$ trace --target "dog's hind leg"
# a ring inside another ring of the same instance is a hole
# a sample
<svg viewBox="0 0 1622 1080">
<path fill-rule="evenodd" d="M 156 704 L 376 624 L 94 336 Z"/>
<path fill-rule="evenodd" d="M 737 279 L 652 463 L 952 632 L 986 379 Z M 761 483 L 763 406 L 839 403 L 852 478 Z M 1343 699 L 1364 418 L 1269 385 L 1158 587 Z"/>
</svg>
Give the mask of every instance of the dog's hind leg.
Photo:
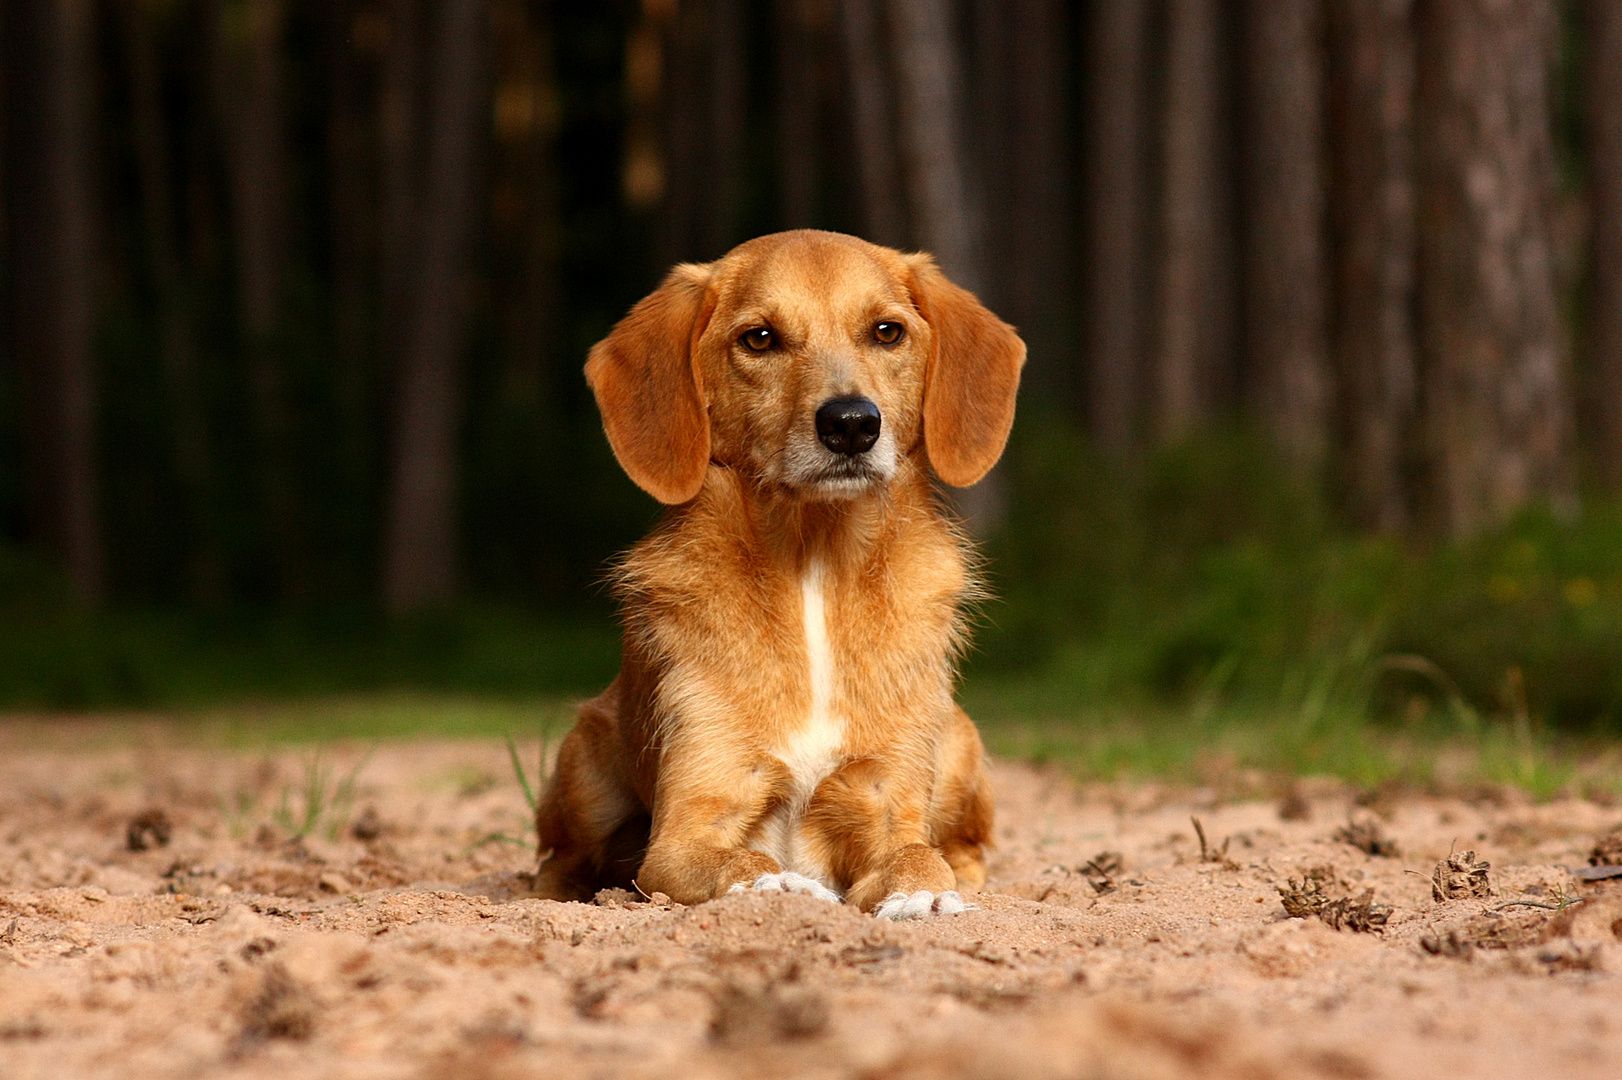
<svg viewBox="0 0 1622 1080">
<path fill-rule="evenodd" d="M 992 841 L 993 797 L 984 769 L 982 743 L 973 722 L 961 708 L 956 708 L 943 736 L 938 774 L 930 813 L 932 841 L 941 851 L 954 873 L 958 890 L 977 891 L 983 887 L 987 877 L 984 850 Z"/>
<path fill-rule="evenodd" d="M 543 857 L 536 876 L 535 894 L 552 900 L 589 900 L 598 889 L 609 886 L 629 887 L 647 847 L 648 814 L 624 779 L 617 722 L 619 687 L 617 682 L 602 695 L 581 705 L 578 723 L 562 743 L 555 768 L 537 810 L 537 832 Z"/>
</svg>

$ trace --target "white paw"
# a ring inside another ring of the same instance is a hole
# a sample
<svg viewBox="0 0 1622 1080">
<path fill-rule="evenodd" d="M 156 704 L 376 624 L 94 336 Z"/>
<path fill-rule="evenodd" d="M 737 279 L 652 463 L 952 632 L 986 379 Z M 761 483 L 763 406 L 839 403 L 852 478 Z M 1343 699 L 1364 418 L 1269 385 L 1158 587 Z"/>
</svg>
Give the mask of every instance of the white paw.
<svg viewBox="0 0 1622 1080">
<path fill-rule="evenodd" d="M 749 887 L 739 882 L 728 889 L 729 894 L 751 890 L 756 891 L 777 891 L 810 895 L 815 898 L 835 903 L 842 903 L 842 896 L 813 878 L 794 872 L 761 874 Z"/>
<path fill-rule="evenodd" d="M 911 894 L 897 891 L 885 899 L 874 912 L 875 917 L 896 920 L 902 920 L 939 915 L 955 914 L 975 909 L 975 905 L 965 903 L 957 891 L 946 891 L 936 894 L 923 889 Z"/>
</svg>

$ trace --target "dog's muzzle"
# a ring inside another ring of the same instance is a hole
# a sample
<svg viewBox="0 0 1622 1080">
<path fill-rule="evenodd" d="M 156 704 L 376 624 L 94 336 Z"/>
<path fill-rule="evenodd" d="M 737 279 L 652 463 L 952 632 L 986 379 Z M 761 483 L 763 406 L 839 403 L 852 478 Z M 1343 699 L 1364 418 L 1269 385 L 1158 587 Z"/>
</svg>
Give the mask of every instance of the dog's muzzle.
<svg viewBox="0 0 1622 1080">
<path fill-rule="evenodd" d="M 872 400 L 860 397 L 845 397 L 828 400 L 816 411 L 815 424 L 819 442 L 831 452 L 854 457 L 870 450 L 879 439 L 882 423 L 880 410 Z"/>
</svg>

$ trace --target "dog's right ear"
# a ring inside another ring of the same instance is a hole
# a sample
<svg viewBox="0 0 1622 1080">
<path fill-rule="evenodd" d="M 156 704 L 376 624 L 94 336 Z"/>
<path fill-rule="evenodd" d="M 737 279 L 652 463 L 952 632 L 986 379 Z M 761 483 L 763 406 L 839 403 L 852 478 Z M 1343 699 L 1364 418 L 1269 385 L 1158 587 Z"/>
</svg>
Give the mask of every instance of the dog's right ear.
<svg viewBox="0 0 1622 1080">
<path fill-rule="evenodd" d="M 641 301 L 591 351 L 584 371 L 601 413 L 604 428 L 618 462 L 635 483 L 664 504 L 681 504 L 693 498 L 703 485 L 711 452 L 706 397 L 695 362 L 695 346 L 713 309 L 709 266 L 684 264 L 673 269 L 659 288 Z"/>
<path fill-rule="evenodd" d="M 905 257 L 912 271 L 910 286 L 916 307 L 934 332 L 934 345 L 927 372 L 924 399 L 924 442 L 929 461 L 939 479 L 957 488 L 976 484 L 997 462 L 1011 431 L 1021 370 L 1026 360 L 1026 346 L 1015 330 L 988 310 L 973 294 L 948 280 L 929 255 L 918 254 Z"/>
</svg>

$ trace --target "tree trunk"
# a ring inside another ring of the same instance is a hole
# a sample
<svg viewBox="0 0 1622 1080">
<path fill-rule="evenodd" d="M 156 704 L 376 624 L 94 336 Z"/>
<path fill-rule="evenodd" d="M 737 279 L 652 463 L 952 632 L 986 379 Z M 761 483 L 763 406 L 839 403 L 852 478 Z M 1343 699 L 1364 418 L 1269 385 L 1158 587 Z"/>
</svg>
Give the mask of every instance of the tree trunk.
<svg viewBox="0 0 1622 1080">
<path fill-rule="evenodd" d="M 707 184 L 704 152 L 706 84 L 703 63 L 708 14 L 703 0 L 677 3 L 668 24 L 663 69 L 665 76 L 665 104 L 664 111 L 666 179 L 660 225 L 657 263 L 661 268 L 698 257 L 700 223 Z"/>
<path fill-rule="evenodd" d="M 851 129 L 856 145 L 852 148 L 857 170 L 862 227 L 868 240 L 882 245 L 898 247 L 906 242 L 907 226 L 893 124 L 892 88 L 887 84 L 880 46 L 880 25 L 874 0 L 840 0 L 840 24 L 850 97 Z"/>
<path fill-rule="evenodd" d="M 1085 199 L 1091 210 L 1086 249 L 1086 354 L 1088 365 L 1088 417 L 1095 436 L 1106 449 L 1120 454 L 1132 443 L 1138 418 L 1143 348 L 1143 272 L 1145 183 L 1145 77 L 1148 67 L 1148 0 L 1100 0 L 1090 7 L 1092 51 L 1087 69 L 1091 74 L 1087 98 L 1094 129 L 1086 157 Z"/>
<path fill-rule="evenodd" d="M 809 227 L 815 223 L 817 195 L 817 80 L 813 43 L 804 9 L 805 0 L 775 0 L 777 43 L 777 106 L 776 145 L 778 165 L 779 219 L 784 229 Z"/>
<path fill-rule="evenodd" d="M 1279 445 L 1298 467 L 1315 472 L 1328 446 L 1332 389 L 1327 357 L 1323 128 L 1324 48 L 1319 0 L 1248 0 L 1243 9 L 1245 252 L 1244 260 L 1245 320 L 1249 370 L 1257 411 Z"/>
<path fill-rule="evenodd" d="M 1572 407 L 1559 339 L 1549 217 L 1554 182 L 1550 88 L 1555 13 L 1552 0 L 1491 4 L 1473 0 L 1423 0 L 1418 4 L 1417 133 L 1420 341 L 1431 516 L 1444 531 L 1458 536 L 1494 525 L 1534 498 L 1570 499 L 1569 449 Z"/>
<path fill-rule="evenodd" d="M 952 37 L 951 12 L 947 0 L 890 0 L 889 11 L 899 78 L 899 101 L 907 194 L 917 241 L 935 256 L 946 273 L 961 286 L 977 293 L 985 287 L 976 215 L 971 204 L 957 89 L 962 83 L 957 46 Z"/>
<path fill-rule="evenodd" d="M 900 117 L 910 215 L 921 247 L 931 252 L 947 275 L 964 288 L 979 294 L 986 284 L 977 213 L 971 198 L 964 151 L 963 126 L 955 90 L 961 85 L 961 66 L 952 33 L 950 5 L 944 0 L 889 0 L 890 22 L 898 61 Z M 993 530 L 1004 516 L 1005 486 L 1001 470 L 995 468 L 984 479 L 954 497 L 971 531 L 983 536 Z"/>
<path fill-rule="evenodd" d="M 333 300 L 335 308 L 335 363 L 334 392 L 338 424 L 335 452 L 345 510 L 340 531 L 347 542 L 344 555 L 358 554 L 366 495 L 372 476 L 371 404 L 374 390 L 368 285 L 377 252 L 378 223 L 371 195 L 372 175 L 368 166 L 379 151 L 369 121 L 364 75 L 352 35 L 359 9 L 356 0 L 332 0 L 328 13 L 326 52 L 329 78 L 326 155 L 331 223 Z"/>
<path fill-rule="evenodd" d="M 1590 256 L 1591 290 L 1588 309 L 1589 384 L 1587 393 L 1596 435 L 1593 449 L 1598 478 L 1611 492 L 1622 491 L 1622 5 L 1612 0 L 1587 0 L 1587 80 L 1586 93 L 1590 187 Z"/>
<path fill-rule="evenodd" d="M 1076 397 L 1067 371 L 1053 361 L 1062 351 L 1054 325 L 1068 305 L 1056 302 L 1066 294 L 1065 259 L 1069 221 L 1064 165 L 1066 96 L 1063 85 L 1067 19 L 1065 5 L 1051 0 L 979 0 L 974 4 L 972 71 L 967 81 L 971 104 L 966 125 L 975 153 L 963 163 L 971 186 L 979 196 L 972 204 L 983 216 L 977 236 L 981 254 L 982 300 L 1019 328 L 1032 348 L 1024 379 L 1037 400 L 1059 407 Z"/>
<path fill-rule="evenodd" d="M 21 381 L 28 503 L 32 531 L 62 561 L 77 597 L 93 604 L 104 597 L 104 573 L 96 460 L 96 384 L 92 352 L 93 300 L 91 66 L 94 46 L 93 7 L 87 0 L 42 0 L 36 3 L 11 3 L 6 13 L 5 50 L 9 210 L 11 335 Z"/>
<path fill-rule="evenodd" d="M 669 107 L 669 96 L 666 92 L 668 53 L 674 39 L 672 24 L 676 12 L 656 0 L 643 2 L 641 18 L 632 25 L 626 42 L 625 63 L 626 114 L 621 185 L 624 198 L 631 211 L 651 211 L 664 200 L 668 187 L 667 146 L 661 144 L 661 113 Z"/>
<path fill-rule="evenodd" d="M 1382 531 L 1402 530 L 1409 524 L 1416 393 L 1415 350 L 1412 319 L 1414 286 L 1414 200 L 1412 170 L 1412 113 L 1415 63 L 1411 0 L 1348 0 L 1330 5 L 1332 161 L 1337 310 L 1336 346 L 1344 451 L 1343 476 L 1349 510 L 1356 521 Z"/>
<path fill-rule="evenodd" d="M 1035 361 L 1028 366 L 1027 380 L 1034 391 L 1066 405 L 1077 398 L 1073 374 L 1058 362 L 1070 352 L 1061 338 L 1062 317 L 1071 305 L 1061 298 L 1070 296 L 1068 254 L 1071 223 L 1068 199 L 1065 66 L 1067 35 L 1066 5 L 1056 0 L 1013 0 L 1010 14 L 1012 55 L 1012 164 L 1010 240 L 1006 318 L 1021 328 Z"/>
<path fill-rule="evenodd" d="M 16 66 L 18 49 L 15 36 L 8 36 L 9 21 L 6 2 L 0 0 L 0 380 L 16 377 L 15 371 L 7 372 L 17 359 L 10 333 L 12 326 L 10 320 L 10 270 L 12 253 L 9 223 L 13 210 L 9 180 L 10 154 L 12 119 L 9 104 L 11 93 L 8 83 Z"/>
<path fill-rule="evenodd" d="M 284 595 L 297 599 L 308 596 L 309 580 L 297 497 L 289 463 L 290 424 L 279 352 L 289 228 L 282 50 L 284 17 L 281 0 L 246 0 L 241 21 L 222 9 L 214 12 L 215 89 L 227 150 L 240 301 L 257 438 L 259 477 L 280 587 Z"/>
<path fill-rule="evenodd" d="M 963 108 L 963 169 L 974 172 L 982 217 L 979 226 L 982 284 L 980 300 L 1013 322 L 1024 323 L 1011 311 L 1013 264 L 1021 255 L 1015 241 L 1016 217 L 1014 202 L 1017 175 L 1026 164 L 1016 160 L 1018 131 L 1021 125 L 1015 102 L 1018 69 L 1014 36 L 1014 0 L 973 0 L 968 70 L 962 78 L 967 107 Z"/>
<path fill-rule="evenodd" d="M 549 7 L 540 24 L 526 24 L 524 66 L 531 90 L 534 118 L 522 137 L 520 172 L 525 210 L 521 274 L 517 291 L 518 300 L 511 320 L 512 370 L 537 399 L 542 396 L 548 366 L 555 350 L 559 289 L 559 242 L 560 192 L 557 145 L 558 125 L 553 33 Z"/>
<path fill-rule="evenodd" d="M 660 263 L 717 258 L 738 241 L 739 166 L 743 147 L 747 97 L 742 0 L 691 0 L 678 4 L 669 29 L 666 70 L 668 74 L 666 112 L 668 184 L 660 242 Z"/>
<path fill-rule="evenodd" d="M 707 138 L 703 155 L 709 169 L 703 204 L 700 258 L 718 258 L 740 240 L 738 208 L 741 190 L 739 165 L 744 145 L 747 97 L 745 56 L 745 12 L 742 0 L 708 0 L 710 9 L 708 70 L 709 82 Z"/>
<path fill-rule="evenodd" d="M 130 79 L 130 94 L 145 253 L 159 308 L 159 347 L 168 397 L 175 468 L 185 502 L 184 540 L 189 554 L 189 589 L 195 599 L 207 604 L 221 603 L 225 593 L 224 569 L 212 498 L 213 465 L 203 402 L 194 367 L 196 349 L 190 305 L 178 254 L 169 133 L 162 101 L 158 59 L 148 10 L 137 0 L 121 0 L 116 6 L 122 20 Z"/>
<path fill-rule="evenodd" d="M 1150 390 L 1154 432 L 1162 439 L 1175 439 L 1208 416 L 1232 352 L 1233 302 L 1227 262 L 1228 202 L 1224 184 L 1222 150 L 1224 113 L 1222 28 L 1218 0 L 1167 0 L 1166 45 L 1159 253 L 1156 287 L 1157 321 Z"/>
<path fill-rule="evenodd" d="M 421 179 L 421 139 L 424 0 L 387 0 L 386 13 L 388 30 L 379 86 L 379 136 L 382 197 L 380 231 L 383 369 L 391 377 L 408 348 L 413 322 L 411 308 L 416 289 L 417 252 L 416 247 Z"/>
<path fill-rule="evenodd" d="M 384 559 L 385 600 L 397 613 L 451 597 L 456 585 L 456 488 L 461 354 L 465 344 L 468 261 L 473 223 L 473 184 L 478 138 L 483 128 L 485 98 L 482 71 L 490 14 L 485 0 L 445 0 L 434 38 L 421 218 L 410 336 L 401 359 L 394 431 L 394 465 Z"/>
</svg>

